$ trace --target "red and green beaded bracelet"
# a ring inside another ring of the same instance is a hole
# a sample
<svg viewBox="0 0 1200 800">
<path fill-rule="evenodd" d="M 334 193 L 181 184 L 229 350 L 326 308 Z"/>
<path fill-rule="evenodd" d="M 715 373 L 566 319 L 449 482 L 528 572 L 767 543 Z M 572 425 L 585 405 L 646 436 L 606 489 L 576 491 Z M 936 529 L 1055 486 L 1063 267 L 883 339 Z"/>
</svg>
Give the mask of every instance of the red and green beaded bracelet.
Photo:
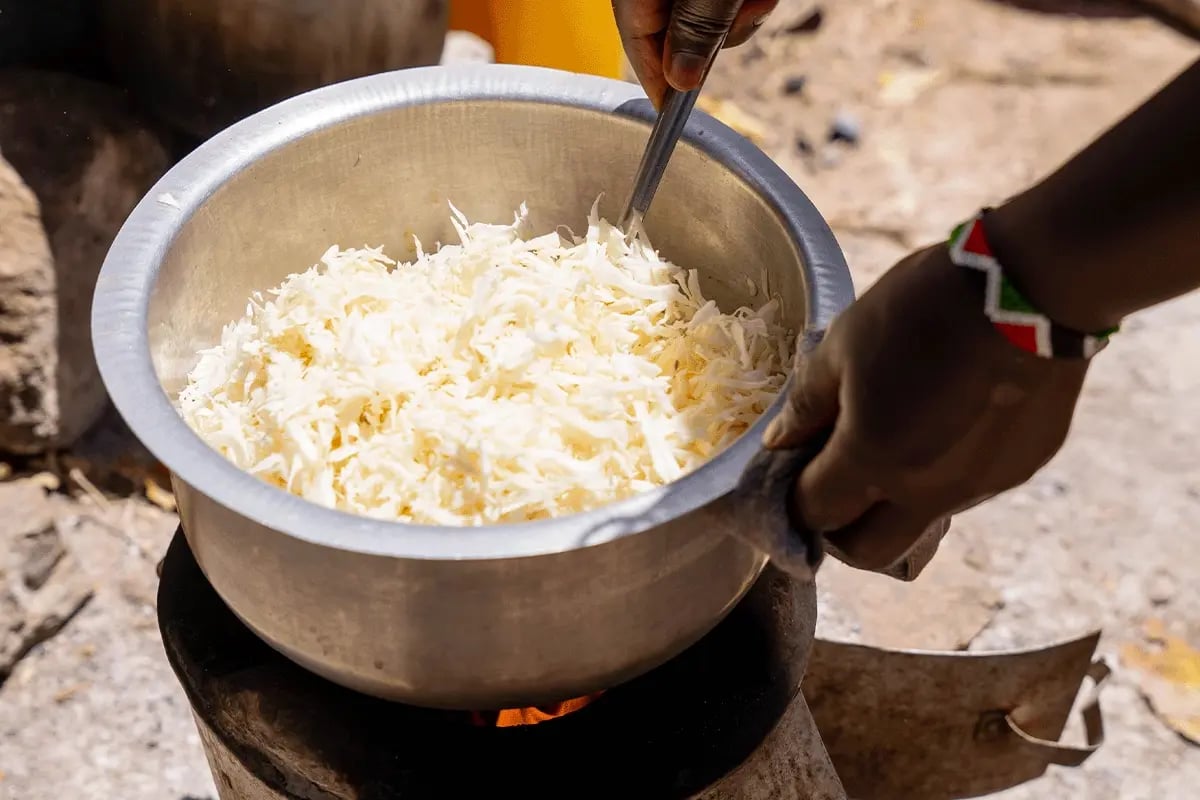
<svg viewBox="0 0 1200 800">
<path fill-rule="evenodd" d="M 958 266 L 977 270 L 985 276 L 985 313 L 999 333 L 1018 348 L 1044 358 L 1064 358 L 1089 359 L 1105 347 L 1117 328 L 1093 334 L 1087 334 L 1059 325 L 1038 310 L 1009 280 L 988 243 L 982 221 L 989 209 L 985 209 L 973 218 L 955 228 L 948 241 L 950 261 Z"/>
</svg>

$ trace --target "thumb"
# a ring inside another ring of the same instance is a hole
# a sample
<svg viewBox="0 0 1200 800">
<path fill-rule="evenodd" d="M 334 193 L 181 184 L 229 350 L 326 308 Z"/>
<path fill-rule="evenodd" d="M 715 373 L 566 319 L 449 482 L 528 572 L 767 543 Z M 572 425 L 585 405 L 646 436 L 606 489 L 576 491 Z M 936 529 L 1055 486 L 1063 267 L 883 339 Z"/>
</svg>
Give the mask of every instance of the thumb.
<svg viewBox="0 0 1200 800">
<path fill-rule="evenodd" d="M 828 348 L 820 344 L 807 353 L 802 348 L 796 358 L 792 384 L 786 404 L 768 427 L 763 438 L 764 446 L 769 449 L 796 449 L 821 432 L 831 428 L 838 414 L 839 406 L 838 396 L 840 381 L 838 373 L 828 354 Z"/>
<path fill-rule="evenodd" d="M 687 91 L 696 88 L 702 80 L 706 69 L 725 39 L 738 16 L 744 0 L 676 0 L 672 7 L 666 40 L 666 78 L 676 90 Z"/>
</svg>

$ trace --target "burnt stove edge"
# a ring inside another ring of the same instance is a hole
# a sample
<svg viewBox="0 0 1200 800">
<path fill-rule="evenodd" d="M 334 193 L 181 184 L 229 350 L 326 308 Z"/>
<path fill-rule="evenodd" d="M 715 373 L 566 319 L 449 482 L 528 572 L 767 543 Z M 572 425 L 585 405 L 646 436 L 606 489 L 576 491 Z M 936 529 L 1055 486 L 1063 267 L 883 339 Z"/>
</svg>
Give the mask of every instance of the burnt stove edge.
<svg viewBox="0 0 1200 800">
<path fill-rule="evenodd" d="M 690 797 L 717 783 L 738 768 L 772 732 L 798 694 L 815 626 L 815 590 L 769 567 L 737 608 L 684 656 L 610 691 L 590 706 L 561 719 L 528 728 L 482 729 L 465 724 L 457 713 L 417 708 L 375 699 L 329 683 L 285 659 L 240 623 L 204 578 L 181 532 L 177 532 L 163 563 L 159 594 L 159 620 L 165 651 L 197 717 L 246 770 L 276 790 L 309 800 L 369 799 L 429 793 L 491 791 L 518 780 L 525 796 L 559 796 L 564 780 L 575 783 L 575 797 Z M 370 736 L 371 748 L 355 747 L 344 733 Z M 421 734 L 404 740 L 393 737 L 400 725 Z M 639 720 L 634 712 L 653 707 L 657 714 Z M 347 717 L 363 722 L 345 731 Z"/>
</svg>

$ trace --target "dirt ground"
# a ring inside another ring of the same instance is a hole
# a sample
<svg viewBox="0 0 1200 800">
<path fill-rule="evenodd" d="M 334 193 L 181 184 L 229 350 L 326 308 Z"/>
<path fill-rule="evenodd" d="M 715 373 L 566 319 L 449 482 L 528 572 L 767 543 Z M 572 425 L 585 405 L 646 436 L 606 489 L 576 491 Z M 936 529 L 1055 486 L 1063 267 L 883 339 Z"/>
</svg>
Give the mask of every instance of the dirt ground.
<svg viewBox="0 0 1200 800">
<path fill-rule="evenodd" d="M 980 206 L 997 202 L 1041 176 L 1198 55 L 1194 41 L 1123 4 L 1025 1 L 1020 8 L 987 0 L 848 0 L 826 3 L 818 26 L 807 15 L 813 3 L 785 2 L 755 44 L 723 55 L 708 90 L 760 121 L 766 150 L 784 166 L 832 223 L 861 290 L 910 248 L 943 236 L 951 225 Z M 1194 398 L 1200 390 L 1200 294 L 1136 316 L 1094 366 L 1070 441 L 1060 456 L 1028 485 L 959 518 L 941 559 L 960 569 L 965 600 L 987 607 L 961 643 L 975 650 L 1040 645 L 1102 627 L 1102 652 L 1113 656 L 1151 620 L 1200 645 L 1200 463 Z M 0 688 L 0 799 L 117 798 L 128 800 L 216 798 L 186 705 L 160 649 L 154 618 L 155 567 L 177 520 L 139 496 L 103 496 L 77 480 L 46 496 L 64 544 L 94 589 L 92 598 L 63 628 L 24 656 Z M 995 797 L 1154 800 L 1195 797 L 1200 780 L 1200 750 L 1173 732 L 1146 705 L 1131 674 L 1119 668 L 1104 696 L 1108 741 L 1100 753 L 1079 770 L 1052 769 L 1044 779 Z M 907 586 L 913 605 L 859 610 L 863 616 L 889 613 L 898 632 L 911 624 L 914 647 L 936 598 Z M 861 636 L 864 625 L 840 625 L 831 613 L 821 625 L 828 636 Z M 99 460 L 113 446 L 110 424 L 86 445 Z M 0 482 L 0 506 L 28 487 Z M 848 141 L 827 143 L 834 122 Z"/>
</svg>

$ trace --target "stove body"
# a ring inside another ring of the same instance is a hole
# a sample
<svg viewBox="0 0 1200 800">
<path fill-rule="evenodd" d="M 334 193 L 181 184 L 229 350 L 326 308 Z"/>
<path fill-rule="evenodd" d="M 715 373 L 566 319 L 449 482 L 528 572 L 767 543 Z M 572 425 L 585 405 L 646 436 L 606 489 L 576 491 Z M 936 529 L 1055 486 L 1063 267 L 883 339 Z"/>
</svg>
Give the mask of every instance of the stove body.
<svg viewBox="0 0 1200 800">
<path fill-rule="evenodd" d="M 177 535 L 162 566 L 158 608 L 165 649 L 191 704 L 221 800 L 384 800 L 388 798 L 468 798 L 510 788 L 528 798 L 697 798 L 701 800 L 846 800 L 844 792 L 799 689 L 815 625 L 813 591 L 768 568 L 753 589 L 715 630 L 675 660 L 604 694 L 583 709 L 537 725 L 501 728 L 472 725 L 470 714 L 411 707 L 358 694 L 308 673 L 264 644 L 227 609 L 199 570 L 181 533 Z"/>
</svg>

